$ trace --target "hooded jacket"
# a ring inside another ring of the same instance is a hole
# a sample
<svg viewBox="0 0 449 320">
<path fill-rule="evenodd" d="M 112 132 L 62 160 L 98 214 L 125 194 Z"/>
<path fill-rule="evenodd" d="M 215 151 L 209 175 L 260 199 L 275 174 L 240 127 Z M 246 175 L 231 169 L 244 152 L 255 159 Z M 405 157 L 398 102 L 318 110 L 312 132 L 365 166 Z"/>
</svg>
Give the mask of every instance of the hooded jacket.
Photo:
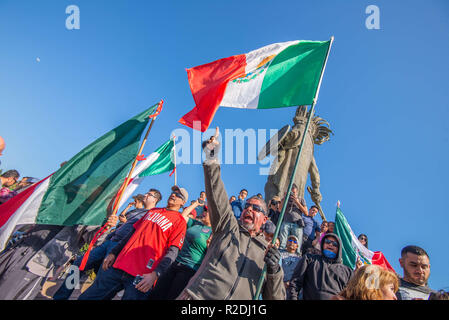
<svg viewBox="0 0 449 320">
<path fill-rule="evenodd" d="M 335 233 L 327 233 L 321 240 L 321 252 L 323 252 L 323 244 L 325 239 L 332 235 L 336 239 L 339 245 L 337 257 L 333 259 L 328 258 L 323 255 L 316 255 L 306 254 L 295 269 L 288 291 L 291 300 L 297 300 L 300 290 L 303 289 L 303 300 L 330 300 L 335 295 L 344 289 L 353 272 L 352 269 L 342 264 L 342 248 L 340 239 Z"/>
<path fill-rule="evenodd" d="M 252 237 L 249 232 L 235 217 L 228 199 L 229 199 L 220 176 L 220 166 L 216 164 L 204 165 L 205 187 L 212 229 L 212 239 L 206 254 L 198 270 L 189 282 L 184 290 L 178 298 L 187 296 L 194 300 L 251 300 L 256 293 L 257 285 L 265 264 L 264 259 L 268 244 L 262 234 Z M 264 300 L 278 299 L 285 300 L 285 288 L 283 282 L 283 272 L 280 267 L 276 274 L 267 274 L 261 294 Z"/>
</svg>

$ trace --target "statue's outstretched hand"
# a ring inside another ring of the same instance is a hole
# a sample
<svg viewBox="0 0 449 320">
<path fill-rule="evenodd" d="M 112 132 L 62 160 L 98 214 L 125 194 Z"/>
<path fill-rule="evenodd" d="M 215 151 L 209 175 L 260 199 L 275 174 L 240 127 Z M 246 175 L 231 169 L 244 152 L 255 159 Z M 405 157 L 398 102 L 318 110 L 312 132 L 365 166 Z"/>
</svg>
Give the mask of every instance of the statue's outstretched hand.
<svg viewBox="0 0 449 320">
<path fill-rule="evenodd" d="M 314 192 L 312 196 L 313 201 L 317 203 L 320 203 L 322 200 L 322 196 L 320 192 L 318 191 L 316 192 Z"/>
</svg>

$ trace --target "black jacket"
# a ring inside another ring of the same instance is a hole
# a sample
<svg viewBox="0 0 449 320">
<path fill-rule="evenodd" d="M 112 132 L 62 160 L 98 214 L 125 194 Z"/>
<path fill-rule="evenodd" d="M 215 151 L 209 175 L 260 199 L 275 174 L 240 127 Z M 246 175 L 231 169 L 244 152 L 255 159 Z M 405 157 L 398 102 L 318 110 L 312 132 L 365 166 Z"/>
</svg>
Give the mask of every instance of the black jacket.
<svg viewBox="0 0 449 320">
<path fill-rule="evenodd" d="M 337 294 L 344 289 L 351 276 L 353 271 L 348 267 L 342 264 L 342 251 L 340 239 L 336 234 L 328 233 L 321 241 L 321 251 L 323 251 L 323 246 L 324 240 L 329 236 L 334 236 L 339 244 L 339 248 L 337 258 L 333 259 L 328 258 L 323 255 L 316 255 L 306 254 L 294 271 L 293 276 L 288 291 L 288 295 L 291 300 L 297 300 L 300 290 L 303 289 L 303 300 L 330 300 L 332 296 Z"/>
</svg>

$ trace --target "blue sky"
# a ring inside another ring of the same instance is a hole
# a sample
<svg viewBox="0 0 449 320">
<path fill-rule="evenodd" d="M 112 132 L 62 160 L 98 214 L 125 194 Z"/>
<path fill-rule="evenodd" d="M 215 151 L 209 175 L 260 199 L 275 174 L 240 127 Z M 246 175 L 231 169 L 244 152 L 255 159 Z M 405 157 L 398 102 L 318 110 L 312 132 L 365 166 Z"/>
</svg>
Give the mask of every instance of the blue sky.
<svg viewBox="0 0 449 320">
<path fill-rule="evenodd" d="M 315 113 L 330 122 L 334 135 L 329 142 L 315 148 L 315 155 L 321 177 L 322 207 L 328 219 L 333 221 L 337 200 L 356 234 L 367 233 L 371 250 L 382 250 L 395 269 L 402 274 L 398 261 L 401 248 L 411 243 L 427 249 L 431 259 L 430 287 L 449 290 L 449 278 L 446 270 L 449 260 L 444 231 L 449 225 L 447 186 L 449 178 L 449 98 L 448 84 L 449 64 L 449 3 L 445 1 L 225 1 L 169 1 L 161 2 L 139 1 L 24 1 L 0 0 L 0 132 L 7 144 L 0 168 L 4 170 L 15 168 L 24 176 L 45 177 L 98 137 L 163 98 L 164 109 L 154 126 L 144 153 L 149 154 L 168 139 L 174 129 L 189 129 L 176 122 L 195 105 L 187 81 L 185 69 L 231 55 L 244 53 L 272 43 L 299 39 L 310 40 L 326 40 L 335 35 Z M 247 110 L 220 108 L 210 126 L 225 129 L 277 129 L 291 122 L 296 108 L 269 110 Z M 262 192 L 267 177 L 259 175 L 260 164 L 225 165 L 221 172 L 229 195 L 236 194 L 243 186 L 252 194 Z M 201 165 L 178 165 L 178 183 L 196 197 L 205 186 Z M 156 185 L 167 198 L 173 180 L 168 174 L 147 178 L 140 191 Z M 66 7 L 73 4 L 80 8 L 80 30 L 66 30 Z M 380 8 L 380 30 L 368 30 L 364 24 L 368 16 L 364 11 L 369 4 Z"/>
</svg>

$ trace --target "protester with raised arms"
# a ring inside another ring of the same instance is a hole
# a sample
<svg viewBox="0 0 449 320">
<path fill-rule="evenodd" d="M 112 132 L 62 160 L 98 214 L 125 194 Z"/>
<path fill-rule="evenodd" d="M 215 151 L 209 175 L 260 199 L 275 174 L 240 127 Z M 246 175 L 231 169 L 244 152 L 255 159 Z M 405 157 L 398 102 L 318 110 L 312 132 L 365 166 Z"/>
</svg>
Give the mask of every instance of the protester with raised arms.
<svg viewBox="0 0 449 320">
<path fill-rule="evenodd" d="M 266 203 L 256 195 L 247 200 L 239 220 L 235 218 L 228 196 L 221 178 L 220 166 L 217 158 L 218 148 L 211 148 L 206 144 L 203 149 L 206 153 L 206 159 L 203 164 L 205 179 L 205 189 L 208 202 L 208 206 L 213 235 L 211 242 L 205 257 L 200 267 L 178 298 L 184 300 L 222 300 L 239 299 L 248 300 L 253 298 L 259 278 L 267 262 L 267 275 L 262 292 L 263 299 L 285 299 L 285 289 L 283 283 L 283 273 L 279 264 L 280 255 L 277 249 L 269 246 L 260 227 L 268 220 Z"/>
</svg>

